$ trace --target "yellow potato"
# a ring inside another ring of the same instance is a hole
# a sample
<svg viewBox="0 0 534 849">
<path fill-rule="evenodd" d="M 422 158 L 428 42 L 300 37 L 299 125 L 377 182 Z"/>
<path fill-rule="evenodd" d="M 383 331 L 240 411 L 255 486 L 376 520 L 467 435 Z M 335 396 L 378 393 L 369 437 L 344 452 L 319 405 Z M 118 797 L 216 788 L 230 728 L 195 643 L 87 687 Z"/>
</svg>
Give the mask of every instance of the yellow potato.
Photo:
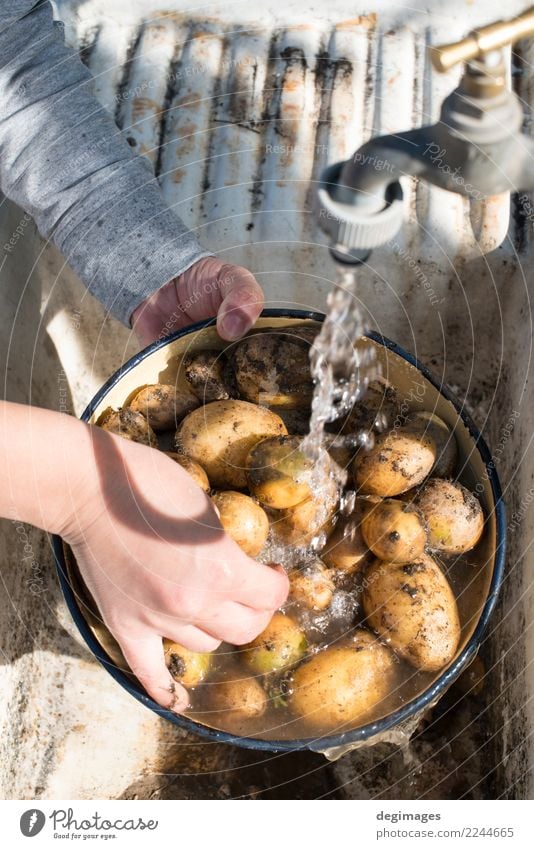
<svg viewBox="0 0 534 849">
<path fill-rule="evenodd" d="M 376 435 L 374 445 L 370 450 L 360 449 L 354 461 L 354 479 L 359 492 L 385 497 L 398 495 L 422 482 L 430 472 L 434 464 L 436 453 L 434 441 L 426 434 L 419 434 L 405 427 L 400 428 Z"/>
<path fill-rule="evenodd" d="M 428 526 L 430 548 L 452 554 L 459 554 L 470 550 L 476 545 L 482 534 L 484 526 L 484 516 L 479 502 L 475 496 L 459 483 L 433 478 L 428 481 L 415 498 L 414 504 L 422 513 Z"/>
<path fill-rule="evenodd" d="M 191 392 L 179 390 L 174 385 L 160 384 L 156 384 L 143 387 L 137 392 L 130 403 L 130 408 L 142 414 L 155 432 L 176 428 L 178 423 L 190 412 L 199 406 L 200 402 Z"/>
<path fill-rule="evenodd" d="M 187 456 L 173 452 L 168 451 L 163 452 L 187 471 L 201 489 L 208 493 L 210 489 L 209 481 L 205 471 L 199 464 Z"/>
<path fill-rule="evenodd" d="M 453 474 L 457 463 L 458 451 L 455 436 L 446 423 L 434 413 L 426 411 L 411 412 L 406 421 L 406 425 L 417 430 L 421 433 L 427 433 L 434 441 L 436 448 L 436 459 L 431 472 L 433 476 L 445 478 Z"/>
<path fill-rule="evenodd" d="M 331 528 L 338 497 L 337 489 L 333 482 L 329 482 L 327 491 L 317 498 L 312 497 L 302 502 L 293 508 L 279 511 L 271 519 L 271 525 L 273 533 L 278 540 L 288 545 L 295 545 L 302 546 L 307 545 L 321 533 L 328 533 Z"/>
<path fill-rule="evenodd" d="M 385 499 L 366 511 L 362 520 L 361 529 L 363 537 L 369 549 L 380 559 L 398 563 L 407 563 L 417 558 L 423 553 L 427 540 L 426 526 L 421 513 L 410 505 L 398 500 L 390 499 Z"/>
<path fill-rule="evenodd" d="M 414 666 L 425 671 L 438 671 L 452 661 L 456 653 L 460 637 L 460 620 L 456 601 L 449 583 L 437 563 L 427 555 L 422 555 L 412 563 L 402 565 L 376 560 L 366 572 L 362 595 L 363 607 L 368 623 L 373 630 L 384 639 L 397 654 Z"/>
<path fill-rule="evenodd" d="M 307 640 L 299 625 L 290 617 L 279 612 L 274 614 L 267 628 L 254 640 L 242 648 L 241 657 L 248 667 L 257 674 L 267 674 L 285 669 L 295 664 L 304 654 L 307 648 Z"/>
<path fill-rule="evenodd" d="M 361 570 L 369 560 L 369 551 L 361 533 L 361 514 L 358 512 L 348 517 L 340 519 L 329 537 L 321 553 L 321 557 L 328 566 L 348 573 L 352 573 Z"/>
<path fill-rule="evenodd" d="M 265 511 L 250 497 L 241 493 L 232 491 L 222 491 L 213 495 L 212 500 L 217 508 L 221 524 L 225 531 L 251 558 L 258 555 L 263 547 L 269 532 L 269 522 Z"/>
<path fill-rule="evenodd" d="M 244 673 L 237 669 L 230 669 L 227 674 L 231 677 L 214 682 L 209 691 L 209 710 L 217 713 L 214 719 L 220 724 L 234 726 L 240 722 L 253 719 L 262 716 L 267 706 L 267 696 L 261 685 L 255 677 L 242 677 Z"/>
<path fill-rule="evenodd" d="M 187 688 L 195 687 L 203 681 L 207 675 L 210 669 L 212 661 L 212 654 L 192 652 L 179 644 L 165 638 L 163 641 L 165 662 L 173 678 Z"/>
<path fill-rule="evenodd" d="M 145 418 L 142 414 L 129 408 L 122 408 L 117 411 L 110 411 L 99 423 L 103 430 L 113 433 L 131 441 L 153 447 L 157 447 L 157 437 Z"/>
<path fill-rule="evenodd" d="M 335 587 L 331 572 L 317 559 L 289 572 L 290 590 L 290 598 L 298 604 L 312 610 L 323 610 L 329 606 L 332 600 Z"/>
<path fill-rule="evenodd" d="M 226 400 L 212 402 L 190 413 L 181 423 L 176 436 L 177 450 L 199 463 L 205 470 L 212 485 L 218 487 L 244 489 L 246 485 L 246 459 L 251 448 L 258 442 L 266 437 L 286 434 L 285 426 L 280 418 L 268 410 L 243 401 Z"/>
<path fill-rule="evenodd" d="M 310 480 L 313 464 L 300 450 L 301 439 L 292 435 L 266 438 L 252 447 L 247 459 L 247 479 L 250 490 L 262 504 L 275 509 L 282 509 L 294 507 L 311 496 Z"/>
<path fill-rule="evenodd" d="M 326 733 L 363 723 L 371 714 L 375 714 L 377 709 L 391 690 L 394 674 L 394 658 L 388 648 L 380 643 L 373 635 L 362 629 L 358 629 L 350 641 L 326 649 L 317 653 L 300 665 L 293 674 L 292 686 L 288 704 L 293 714 L 304 719 L 310 728 L 321 733 Z"/>
</svg>

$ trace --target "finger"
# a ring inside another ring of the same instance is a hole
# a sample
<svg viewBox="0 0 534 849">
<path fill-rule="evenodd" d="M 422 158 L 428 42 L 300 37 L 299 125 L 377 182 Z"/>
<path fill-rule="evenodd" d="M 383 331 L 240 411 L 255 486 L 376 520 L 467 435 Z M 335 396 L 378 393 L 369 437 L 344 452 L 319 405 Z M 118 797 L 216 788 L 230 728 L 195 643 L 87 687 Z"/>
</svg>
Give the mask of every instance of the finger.
<svg viewBox="0 0 534 849">
<path fill-rule="evenodd" d="M 236 588 L 233 594 L 233 600 L 248 606 L 256 610 L 267 610 L 274 611 L 283 605 L 287 598 L 289 590 L 289 580 L 283 568 L 273 568 L 249 559 L 244 567 L 235 572 Z"/>
<path fill-rule="evenodd" d="M 177 713 L 182 713 L 189 705 L 189 698 L 186 689 L 172 678 L 165 664 L 163 646 L 161 637 L 154 633 L 148 632 L 137 637 L 117 637 L 119 643 L 125 658 L 131 670 L 149 695 L 161 706 Z"/>
<path fill-rule="evenodd" d="M 198 624 L 206 631 L 222 641 L 237 645 L 241 645 L 251 641 L 266 628 L 272 617 L 272 611 L 256 611 L 244 605 L 230 601 L 222 604 L 211 614 Z"/>
<path fill-rule="evenodd" d="M 252 327 L 263 309 L 264 301 L 263 291 L 251 272 L 239 266 L 224 265 L 218 275 L 222 301 L 217 314 L 217 329 L 221 337 L 226 340 L 232 341 L 241 337 Z"/>
<path fill-rule="evenodd" d="M 219 647 L 221 640 L 216 638 L 197 627 L 188 624 L 180 625 L 171 625 L 167 624 L 161 626 L 165 633 L 165 637 L 193 652 L 205 653 L 214 651 Z"/>
</svg>

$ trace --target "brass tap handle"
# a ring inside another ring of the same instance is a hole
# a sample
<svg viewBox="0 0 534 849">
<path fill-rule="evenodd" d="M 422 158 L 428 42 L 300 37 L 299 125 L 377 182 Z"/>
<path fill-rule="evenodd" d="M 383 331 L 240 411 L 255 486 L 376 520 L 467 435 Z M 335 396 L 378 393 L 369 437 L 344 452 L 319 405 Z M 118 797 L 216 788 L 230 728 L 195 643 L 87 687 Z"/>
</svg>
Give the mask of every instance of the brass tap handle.
<svg viewBox="0 0 534 849">
<path fill-rule="evenodd" d="M 508 21 L 499 21 L 473 31 L 465 38 L 455 43 L 429 47 L 429 57 L 435 69 L 440 72 L 445 72 L 460 62 L 466 62 L 480 57 L 492 51 L 513 43 L 523 38 L 534 35 L 534 6 L 524 13 Z"/>
</svg>

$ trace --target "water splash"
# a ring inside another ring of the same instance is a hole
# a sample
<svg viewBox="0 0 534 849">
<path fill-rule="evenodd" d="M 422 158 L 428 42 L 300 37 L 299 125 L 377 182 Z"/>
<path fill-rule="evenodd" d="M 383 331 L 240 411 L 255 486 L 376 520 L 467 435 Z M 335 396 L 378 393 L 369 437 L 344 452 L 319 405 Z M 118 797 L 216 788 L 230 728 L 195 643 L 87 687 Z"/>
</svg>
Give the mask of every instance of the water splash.
<svg viewBox="0 0 534 849">
<path fill-rule="evenodd" d="M 315 387 L 312 405 L 309 433 L 303 441 L 303 450 L 316 462 L 320 459 L 323 448 L 325 424 L 348 414 L 356 402 L 362 398 L 370 382 L 380 376 L 380 365 L 377 359 L 375 346 L 365 342 L 366 326 L 363 313 L 356 296 L 356 273 L 354 269 L 341 271 L 339 281 L 327 299 L 328 310 L 320 332 L 316 338 L 310 352 L 311 370 Z"/>
</svg>

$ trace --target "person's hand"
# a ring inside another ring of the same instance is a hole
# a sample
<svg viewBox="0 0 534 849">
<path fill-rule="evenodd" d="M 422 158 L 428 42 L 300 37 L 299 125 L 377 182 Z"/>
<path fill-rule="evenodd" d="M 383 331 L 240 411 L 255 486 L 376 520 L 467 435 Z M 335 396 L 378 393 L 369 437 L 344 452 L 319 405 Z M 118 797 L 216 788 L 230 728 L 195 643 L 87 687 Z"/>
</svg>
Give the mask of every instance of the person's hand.
<svg viewBox="0 0 534 849">
<path fill-rule="evenodd" d="M 284 603 L 288 590 L 288 578 L 281 572 L 250 559 L 223 531 L 210 499 L 178 464 L 161 452 L 91 428 L 93 455 L 71 519 L 61 533 L 72 547 L 82 575 L 99 608 L 103 620 L 118 642 L 129 666 L 155 702 L 178 713 L 188 706 L 187 690 L 173 681 L 164 663 L 162 637 L 167 637 L 193 651 L 206 652 L 216 649 L 221 641 L 239 645 L 250 641 L 266 627 L 274 611 Z"/>
<path fill-rule="evenodd" d="M 167 283 L 138 306 L 132 315 L 131 324 L 139 339 L 140 343 L 144 346 L 194 322 L 217 316 L 217 330 L 224 340 L 233 341 L 241 337 L 252 327 L 262 310 L 264 301 L 262 289 L 250 271 L 243 267 L 225 263 L 216 257 L 207 257 L 197 262 L 181 275 Z"/>
</svg>

